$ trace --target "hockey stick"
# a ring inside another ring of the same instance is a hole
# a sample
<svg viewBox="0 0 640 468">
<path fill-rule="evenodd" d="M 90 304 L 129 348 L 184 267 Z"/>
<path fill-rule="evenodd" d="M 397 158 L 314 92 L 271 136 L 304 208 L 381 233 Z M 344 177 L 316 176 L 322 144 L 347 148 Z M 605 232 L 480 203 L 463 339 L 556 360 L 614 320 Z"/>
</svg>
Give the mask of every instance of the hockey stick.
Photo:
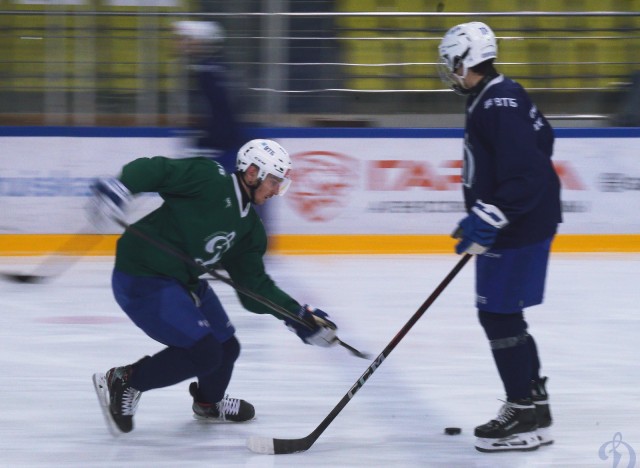
<svg viewBox="0 0 640 468">
<path fill-rule="evenodd" d="M 298 316 L 266 298 L 252 291 L 237 284 L 230 279 L 203 264 L 199 263 L 181 251 L 148 235 L 136 228 L 123 221 L 117 221 L 122 227 L 148 242 L 163 251 L 201 270 L 203 274 L 207 274 L 220 281 L 228 285 L 240 293 L 268 307 L 278 314 L 291 320 L 293 320 L 311 329 L 315 326 L 298 317 Z M 354 355 L 364 359 L 370 359 L 370 355 L 362 352 L 349 345 L 336 337 L 335 341 Z"/>
<path fill-rule="evenodd" d="M 317 427 L 314 431 L 305 437 L 298 439 L 280 439 L 255 436 L 248 439 L 247 446 L 252 452 L 263 454 L 291 454 L 308 450 L 355 395 L 403 338 L 464 266 L 471 259 L 471 254 L 465 254 L 403 327 L 372 363 L 333 409 Z"/>
<path fill-rule="evenodd" d="M 101 241 L 103 235 L 97 234 L 88 235 L 84 230 L 69 237 L 57 250 L 50 254 L 30 273 L 0 273 L 0 278 L 13 282 L 30 284 L 43 283 L 61 274 L 69 268 Z"/>
</svg>

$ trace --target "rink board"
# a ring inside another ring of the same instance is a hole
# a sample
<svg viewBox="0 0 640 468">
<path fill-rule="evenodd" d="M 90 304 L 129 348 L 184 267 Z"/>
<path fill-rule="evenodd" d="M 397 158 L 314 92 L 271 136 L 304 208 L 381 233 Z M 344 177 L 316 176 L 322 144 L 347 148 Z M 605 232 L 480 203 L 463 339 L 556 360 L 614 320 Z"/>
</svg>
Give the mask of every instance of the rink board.
<svg viewBox="0 0 640 468">
<path fill-rule="evenodd" d="M 291 153 L 294 164 L 294 183 L 286 197 L 271 200 L 263 214 L 271 239 L 271 252 L 290 254 L 375 253 L 451 253 L 453 242 L 448 235 L 464 213 L 460 184 L 461 129 L 357 129 L 275 128 L 257 130 L 262 137 L 277 139 Z M 3 214 L 0 224 L 0 255 L 38 255 L 54 251 L 72 254 L 108 255 L 113 254 L 116 232 L 99 237 L 86 222 L 84 210 L 92 177 L 116 175 L 124 163 L 138 157 L 160 155 L 175 157 L 180 153 L 179 141 L 170 129 L 141 128 L 0 127 L 0 142 L 3 148 L 3 164 L 0 170 L 0 204 Z M 636 214 L 640 201 L 640 156 L 637 152 L 640 129 L 600 128 L 596 129 L 558 129 L 553 162 L 562 181 L 564 221 L 553 249 L 564 252 L 595 251 L 628 252 L 640 251 L 640 217 Z M 137 199 L 130 216 L 132 222 L 159 204 L 158 196 L 145 195 Z M 87 239 L 95 240 L 88 249 Z"/>
<path fill-rule="evenodd" d="M 453 252 L 454 242 L 449 236 L 431 235 L 422 236 L 346 235 L 342 236 L 330 235 L 276 235 L 270 237 L 269 252 L 273 254 L 296 255 L 369 254 L 400 254 L 449 253 Z M 0 235 L 0 255 L 19 256 L 42 255 L 53 253 L 76 255 L 106 256 L 114 254 L 117 235 L 108 235 L 25 234 L 21 235 Z M 640 235 L 601 235 L 557 235 L 553 245 L 553 252 L 640 252 Z"/>
</svg>

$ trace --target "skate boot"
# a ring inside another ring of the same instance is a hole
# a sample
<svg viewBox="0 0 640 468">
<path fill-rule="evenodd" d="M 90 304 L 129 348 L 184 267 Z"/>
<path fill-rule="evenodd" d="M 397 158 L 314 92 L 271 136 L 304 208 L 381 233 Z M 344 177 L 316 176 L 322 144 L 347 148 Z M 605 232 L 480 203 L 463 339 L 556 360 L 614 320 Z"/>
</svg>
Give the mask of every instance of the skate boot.
<svg viewBox="0 0 640 468">
<path fill-rule="evenodd" d="M 227 395 L 220 401 L 216 403 L 204 403 L 199 401 L 198 382 L 192 382 L 189 387 L 189 391 L 194 400 L 192 407 L 195 419 L 211 422 L 243 422 L 251 420 L 255 417 L 255 411 L 253 405 L 241 399 L 231 398 Z"/>
<path fill-rule="evenodd" d="M 475 428 L 476 443 L 475 447 L 480 452 L 529 451 L 537 449 L 540 443 L 536 433 L 537 428 L 535 407 L 530 399 L 513 401 L 508 401 L 502 406 L 497 417 L 485 424 Z"/>
<path fill-rule="evenodd" d="M 106 374 L 97 373 L 93 375 L 93 383 L 106 421 L 110 431 L 116 436 L 122 433 L 127 433 L 133 431 L 133 417 L 136 411 L 141 394 L 141 392 L 130 386 L 128 382 L 131 375 L 132 365 L 127 366 L 111 368 Z"/>
<path fill-rule="evenodd" d="M 532 399 L 535 406 L 535 410 L 538 428 L 537 433 L 540 445 L 544 446 L 552 444 L 553 440 L 550 428 L 552 421 L 546 385 L 547 377 L 543 377 L 538 381 L 532 381 Z"/>
</svg>

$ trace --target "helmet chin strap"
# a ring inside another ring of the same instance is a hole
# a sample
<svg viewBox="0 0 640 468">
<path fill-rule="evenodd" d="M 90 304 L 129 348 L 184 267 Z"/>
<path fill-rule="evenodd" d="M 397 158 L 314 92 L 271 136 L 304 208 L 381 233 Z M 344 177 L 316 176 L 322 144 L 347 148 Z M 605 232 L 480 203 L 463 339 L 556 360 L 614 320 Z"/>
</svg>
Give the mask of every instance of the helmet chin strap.
<svg viewBox="0 0 640 468">
<path fill-rule="evenodd" d="M 247 183 L 244 177 L 246 173 L 247 172 L 243 172 L 237 171 L 238 174 L 242 181 L 244 186 L 248 188 L 249 194 L 248 194 L 250 202 L 255 204 L 255 193 L 259 186 L 261 185 L 262 181 L 261 179 L 257 179 L 257 181 L 256 185 L 252 186 Z"/>
</svg>

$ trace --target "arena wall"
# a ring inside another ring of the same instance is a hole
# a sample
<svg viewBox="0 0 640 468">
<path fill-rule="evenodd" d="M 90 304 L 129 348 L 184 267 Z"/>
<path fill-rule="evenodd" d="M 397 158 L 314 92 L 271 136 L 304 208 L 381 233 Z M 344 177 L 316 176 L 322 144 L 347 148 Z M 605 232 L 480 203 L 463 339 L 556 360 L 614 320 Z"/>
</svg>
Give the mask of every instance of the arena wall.
<svg viewBox="0 0 640 468">
<path fill-rule="evenodd" d="M 276 139 L 291 153 L 294 163 L 292 187 L 285 197 L 271 200 L 262 214 L 269 233 L 271 252 L 291 254 L 317 254 L 424 253 L 451 252 L 454 243 L 449 234 L 464 212 L 460 183 L 460 165 L 463 133 L 461 129 L 408 129 L 260 128 L 252 132 L 261 137 Z M 135 158 L 159 155 L 179 157 L 181 144 L 171 130 L 156 128 L 0 127 L 0 144 L 3 150 L 0 172 L 0 255 L 40 255 L 55 251 L 75 254 L 112 255 L 117 233 L 99 234 L 86 220 L 84 207 L 88 200 L 90 181 L 95 177 L 117 175 L 122 165 Z M 561 128 L 556 130 L 554 164 L 562 181 L 564 216 L 553 250 L 569 252 L 640 252 L 640 128 Z M 137 198 L 130 215 L 133 221 L 158 205 L 160 197 L 146 194 Z"/>
</svg>

